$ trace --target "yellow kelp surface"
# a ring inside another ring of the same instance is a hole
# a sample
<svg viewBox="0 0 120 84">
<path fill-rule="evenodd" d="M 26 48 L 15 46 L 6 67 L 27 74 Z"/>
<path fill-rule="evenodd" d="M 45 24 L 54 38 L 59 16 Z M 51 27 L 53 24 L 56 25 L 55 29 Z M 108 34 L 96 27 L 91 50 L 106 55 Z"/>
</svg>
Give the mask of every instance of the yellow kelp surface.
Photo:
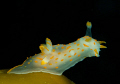
<svg viewBox="0 0 120 84">
<path fill-rule="evenodd" d="M 5 69 L 4 70 L 0 70 L 0 84 L 76 84 L 74 83 L 70 80 L 64 76 L 62 74 L 61 76 L 49 74 L 50 73 L 44 73 L 40 72 L 25 74 L 9 74 L 5 73 L 9 70 Z"/>
</svg>

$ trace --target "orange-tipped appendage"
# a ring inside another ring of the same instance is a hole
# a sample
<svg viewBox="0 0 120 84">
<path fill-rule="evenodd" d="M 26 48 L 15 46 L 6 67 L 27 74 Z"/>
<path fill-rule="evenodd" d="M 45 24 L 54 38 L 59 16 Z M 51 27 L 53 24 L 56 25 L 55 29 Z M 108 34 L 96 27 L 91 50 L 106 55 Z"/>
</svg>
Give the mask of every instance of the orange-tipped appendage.
<svg viewBox="0 0 120 84">
<path fill-rule="evenodd" d="M 91 26 L 91 22 L 87 21 L 86 25 L 89 26 Z"/>
<path fill-rule="evenodd" d="M 104 41 L 99 41 L 100 44 L 105 43 L 107 42 Z"/>
<path fill-rule="evenodd" d="M 88 21 L 87 21 L 86 25 L 88 29 L 89 27 L 91 30 L 92 26 L 92 23 Z"/>
<path fill-rule="evenodd" d="M 108 48 L 106 46 L 102 45 L 100 45 L 100 48 Z"/>
</svg>

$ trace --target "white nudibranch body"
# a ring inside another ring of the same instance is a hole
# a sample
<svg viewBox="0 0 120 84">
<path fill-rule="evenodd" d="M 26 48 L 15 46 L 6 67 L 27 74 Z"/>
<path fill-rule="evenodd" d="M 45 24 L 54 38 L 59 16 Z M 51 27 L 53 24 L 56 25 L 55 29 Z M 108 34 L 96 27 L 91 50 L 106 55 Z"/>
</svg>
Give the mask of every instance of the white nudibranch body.
<svg viewBox="0 0 120 84">
<path fill-rule="evenodd" d="M 105 48 L 107 47 L 99 44 L 106 43 L 105 41 L 97 41 L 97 40 L 92 38 L 91 30 L 92 26 L 91 22 L 88 21 L 86 24 L 87 27 L 86 34 L 85 36 L 77 39 L 76 41 L 65 45 L 63 44 L 52 45 L 52 43 L 50 39 L 48 38 L 46 38 L 46 44 L 41 44 L 39 47 L 41 51 L 42 52 L 38 54 L 28 58 L 23 62 L 23 64 L 16 66 L 11 69 L 6 73 L 11 74 L 25 74 L 35 72 L 43 72 L 52 74 L 56 75 L 60 75 L 66 70 L 73 66 L 77 63 L 81 61 L 87 57 L 91 57 L 94 56 L 99 57 L 99 54 L 100 48 Z"/>
</svg>

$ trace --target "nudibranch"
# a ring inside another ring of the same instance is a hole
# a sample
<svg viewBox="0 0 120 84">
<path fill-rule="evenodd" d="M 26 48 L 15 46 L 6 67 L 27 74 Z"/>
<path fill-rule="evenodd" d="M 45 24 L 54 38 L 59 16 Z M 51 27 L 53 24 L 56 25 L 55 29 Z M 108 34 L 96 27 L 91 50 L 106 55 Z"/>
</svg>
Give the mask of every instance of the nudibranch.
<svg viewBox="0 0 120 84">
<path fill-rule="evenodd" d="M 99 54 L 100 48 L 108 48 L 105 46 L 99 44 L 106 43 L 105 41 L 97 41 L 97 40 L 92 38 L 92 35 L 91 30 L 92 26 L 91 22 L 88 21 L 86 24 L 87 27 L 86 34 L 85 36 L 77 39 L 76 41 L 65 45 L 63 44 L 52 45 L 52 43 L 50 39 L 48 38 L 46 38 L 46 44 L 41 44 L 39 47 L 41 51 L 42 52 L 26 59 L 22 64 L 14 67 L 7 72 L 7 73 L 12 74 L 10 73 L 17 74 L 25 74 L 35 72 L 43 72 L 52 74 L 57 75 L 62 75 L 63 72 L 73 66 L 77 63 L 81 61 L 87 57 L 91 57 L 94 56 L 99 57 Z"/>
</svg>

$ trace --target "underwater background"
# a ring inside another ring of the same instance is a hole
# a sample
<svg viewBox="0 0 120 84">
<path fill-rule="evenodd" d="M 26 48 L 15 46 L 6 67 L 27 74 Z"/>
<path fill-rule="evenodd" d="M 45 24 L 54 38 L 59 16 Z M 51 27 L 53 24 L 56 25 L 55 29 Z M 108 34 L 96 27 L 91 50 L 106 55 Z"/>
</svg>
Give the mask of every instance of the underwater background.
<svg viewBox="0 0 120 84">
<path fill-rule="evenodd" d="M 120 1 L 116 0 L 96 0 L 98 1 L 90 0 L 79 0 L 81 1 L 73 0 L 49 1 L 43 1 L 35 0 L 37 1 L 29 0 L 30 1 L 22 0 L 19 0 L 15 1 L 10 1 L 4 4 L 3 4 L 1 12 L 1 34 L 0 32 L 1 40 L 1 54 L 0 69 L 9 69 L 17 65 L 22 64 L 25 59 L 30 56 L 40 53 L 39 46 L 41 44 L 45 43 L 45 38 L 47 37 L 51 39 L 53 45 L 58 44 L 67 44 L 76 40 L 76 39 L 84 36 L 86 31 L 86 22 L 88 21 L 92 22 L 92 37 L 98 40 L 102 41 L 106 41 L 105 47 L 106 46 L 108 47 L 105 49 L 101 49 L 100 53 L 100 57 L 96 58 L 96 57 L 87 58 L 84 60 L 80 62 L 73 67 L 65 71 L 63 74 L 65 76 L 69 79 L 73 81 L 77 84 L 82 83 L 90 83 L 88 82 L 95 83 L 100 83 L 119 82 L 119 80 L 117 80 L 119 72 L 118 70 L 119 66 L 119 51 L 118 51 L 120 47 L 119 44 L 119 38 L 120 40 L 119 33 L 119 23 L 120 9 L 119 4 L 120 6 Z"/>
</svg>

